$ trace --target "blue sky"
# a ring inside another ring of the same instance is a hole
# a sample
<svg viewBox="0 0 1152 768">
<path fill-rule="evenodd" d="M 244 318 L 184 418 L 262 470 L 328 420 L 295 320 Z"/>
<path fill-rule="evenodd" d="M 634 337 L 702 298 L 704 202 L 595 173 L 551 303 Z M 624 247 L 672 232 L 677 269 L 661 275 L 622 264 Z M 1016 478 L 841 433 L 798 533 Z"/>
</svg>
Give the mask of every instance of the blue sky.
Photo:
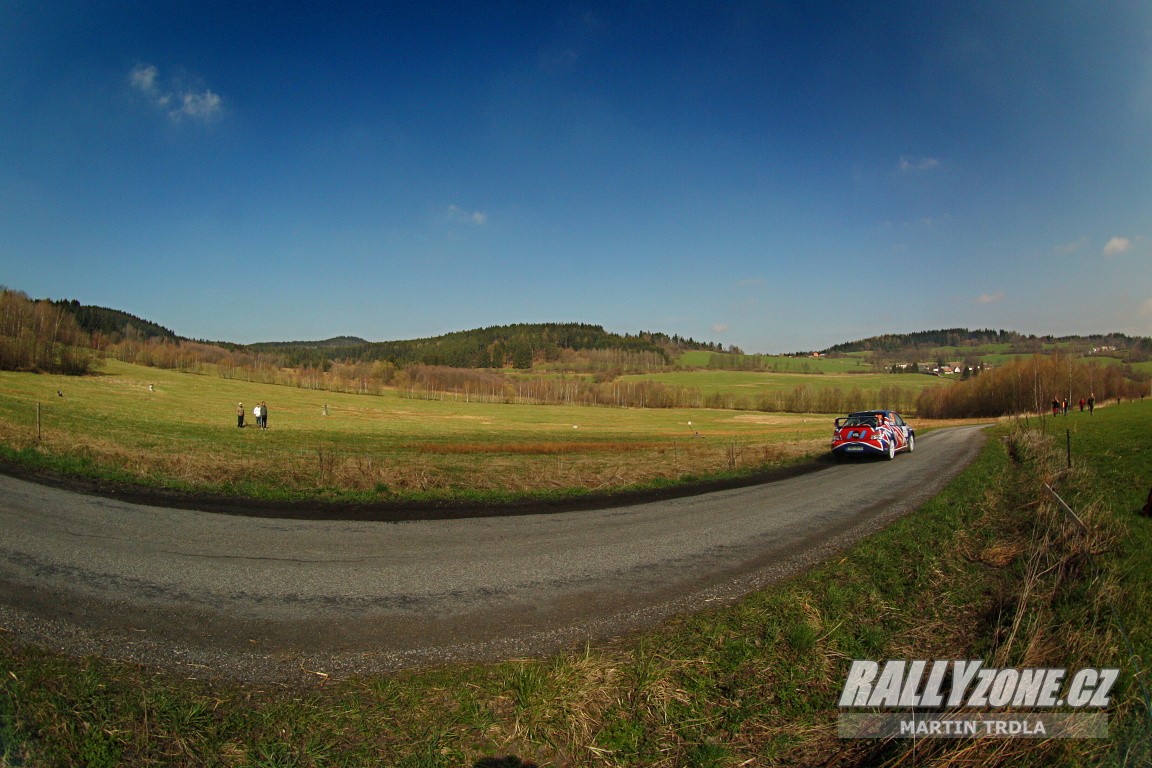
<svg viewBox="0 0 1152 768">
<path fill-rule="evenodd" d="M 617 332 L 658 330 L 763 352 L 803 351 L 876 334 L 962 326 L 1060 334 L 1108 332 L 1152 335 L 1152 4 L 1145 2 L 832 3 L 788 2 L 451 3 L 73 2 L 6 0 L 0 13 L 0 283 L 29 294 L 120 308 L 194 337 L 245 342 L 359 335 L 372 340 L 412 338 L 495 324 L 544 321 L 597 323 Z"/>
</svg>

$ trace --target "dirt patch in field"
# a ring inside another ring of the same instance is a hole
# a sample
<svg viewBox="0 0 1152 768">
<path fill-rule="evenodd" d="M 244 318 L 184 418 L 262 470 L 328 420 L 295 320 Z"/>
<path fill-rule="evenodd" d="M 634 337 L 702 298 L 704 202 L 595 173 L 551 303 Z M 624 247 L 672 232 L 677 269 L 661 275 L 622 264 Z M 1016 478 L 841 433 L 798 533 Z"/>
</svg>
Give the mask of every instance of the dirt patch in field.
<svg viewBox="0 0 1152 768">
<path fill-rule="evenodd" d="M 477 453 L 500 454 L 555 454 L 598 453 L 607 452 L 616 453 L 658 449 L 671 446 L 660 443 L 547 441 L 496 443 L 462 442 L 442 443 L 421 443 L 407 446 L 407 449 L 423 453 L 452 454 L 470 454 Z"/>
<path fill-rule="evenodd" d="M 774 426 L 793 426 L 801 424 L 809 424 L 831 420 L 814 417 L 799 418 L 793 415 L 787 415 L 768 413 L 758 414 L 746 413 L 733 416 L 729 421 L 740 423 L 747 423 Z"/>
</svg>

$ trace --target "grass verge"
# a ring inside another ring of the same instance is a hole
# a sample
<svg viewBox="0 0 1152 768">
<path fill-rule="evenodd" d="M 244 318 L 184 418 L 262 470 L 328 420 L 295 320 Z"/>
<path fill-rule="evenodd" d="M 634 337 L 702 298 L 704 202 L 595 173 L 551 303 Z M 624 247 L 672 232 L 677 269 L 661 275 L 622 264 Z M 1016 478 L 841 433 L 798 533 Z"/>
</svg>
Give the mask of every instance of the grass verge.
<svg viewBox="0 0 1152 768">
<path fill-rule="evenodd" d="M 392 676 L 327 682 L 311 688 L 277 688 L 183 679 L 105 660 L 65 658 L 0 637 L 0 765 L 389 766 L 468 766 L 485 756 L 515 755 L 551 766 L 954 765 L 1148 765 L 1149 716 L 1138 673 L 1149 657 L 1148 575 L 1148 522 L 1131 514 L 1131 495 L 1117 480 L 1146 482 L 1147 463 L 1113 431 L 1124 419 L 1144 423 L 1141 437 L 1152 424 L 1152 409 L 1134 404 L 1077 421 L 1073 468 L 1066 467 L 1064 432 L 1052 421 L 1041 430 L 1004 428 L 994 431 L 980 457 L 928 505 L 819 568 L 728 606 L 672 620 L 649 632 L 547 658 L 447 667 Z M 989 665 L 1027 667 L 1117 666 L 1124 672 L 1108 711 L 1112 724 L 1110 740 L 966 740 L 870 741 L 837 739 L 837 700 L 851 660 L 983 658 Z M 1055 506 L 1043 483 L 1053 486 L 1088 524 L 1084 532 Z"/>
</svg>

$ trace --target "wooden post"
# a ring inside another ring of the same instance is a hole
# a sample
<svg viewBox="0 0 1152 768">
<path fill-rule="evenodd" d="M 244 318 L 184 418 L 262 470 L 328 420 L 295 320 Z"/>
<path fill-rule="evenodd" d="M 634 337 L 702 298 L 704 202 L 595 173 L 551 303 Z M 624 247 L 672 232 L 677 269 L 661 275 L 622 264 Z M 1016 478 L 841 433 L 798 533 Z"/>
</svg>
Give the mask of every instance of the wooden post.
<svg viewBox="0 0 1152 768">
<path fill-rule="evenodd" d="M 40 442 L 41 438 L 41 403 L 37 400 L 36 407 L 36 415 L 37 437 L 37 442 Z"/>
</svg>

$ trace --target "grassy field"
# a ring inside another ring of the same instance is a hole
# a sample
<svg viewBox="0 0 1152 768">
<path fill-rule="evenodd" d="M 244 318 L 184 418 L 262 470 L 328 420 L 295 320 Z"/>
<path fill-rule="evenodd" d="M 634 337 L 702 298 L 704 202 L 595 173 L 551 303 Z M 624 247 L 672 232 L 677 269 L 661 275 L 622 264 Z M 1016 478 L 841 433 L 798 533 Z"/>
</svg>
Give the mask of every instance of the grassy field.
<svg viewBox="0 0 1152 768">
<path fill-rule="evenodd" d="M 1058 443 L 1071 447 L 1073 465 L 1089 470 L 1096 481 L 1072 500 L 1080 506 L 1103 504 L 1127 519 L 1152 499 L 1152 445 L 1148 438 L 1152 425 L 1152 399 L 1139 402 L 1097 409 L 1093 415 L 1079 412 L 1070 413 L 1068 419 L 1057 418 L 1048 420 L 1047 427 Z M 1152 649 L 1152 518 L 1135 518 L 1128 530 L 1124 548 L 1128 555 L 1117 570 L 1121 579 L 1118 588 L 1124 597 L 1116 605 L 1129 631 L 1131 642 L 1138 648 Z M 1148 683 L 1152 685 L 1152 656 L 1145 655 L 1150 667 Z"/>
<path fill-rule="evenodd" d="M 61 469 L 177 488 L 205 488 L 219 492 L 267 497 L 314 495 L 366 500 L 409 498 L 493 498 L 537 494 L 566 494 L 658 484 L 755 469 L 823 451 L 830 433 L 830 418 L 817 415 L 749 413 L 704 409 L 637 409 L 473 403 L 446 395 L 444 400 L 407 399 L 395 391 L 379 396 L 340 394 L 186 374 L 109 361 L 103 373 L 85 378 L 0 372 L 0 420 L 8 455 Z M 250 408 L 260 399 L 269 403 L 269 430 L 256 430 Z M 236 403 L 246 404 L 248 428 L 235 428 Z M 37 402 L 40 406 L 39 440 L 37 436 Z"/>
<path fill-rule="evenodd" d="M 1152 361 L 1145 361 L 1132 364 L 1133 370 L 1144 373 L 1152 374 Z M 1093 360 L 1098 358 L 1089 358 Z"/>
<path fill-rule="evenodd" d="M 816 390 L 831 389 L 849 390 L 857 388 L 866 393 L 878 393 L 885 387 L 899 387 L 915 394 L 927 387 L 950 385 L 954 380 L 942 377 L 915 374 L 855 373 L 827 373 L 819 376 L 785 373 L 708 370 L 704 371 L 685 371 L 622 376 L 621 380 L 651 380 L 674 386 L 698 388 L 703 395 L 745 395 L 752 397 L 783 395 L 799 387 L 810 387 Z"/>
<path fill-rule="evenodd" d="M 1135 403 L 997 429 L 976 461 L 928 505 L 827 563 L 729 606 L 672 619 L 654 630 L 546 658 L 451 666 L 404 674 L 337 681 L 320 678 L 313 688 L 285 688 L 194 680 L 109 661 L 67 658 L 30 648 L 0 632 L 0 765 L 347 766 L 379 765 L 437 768 L 469 766 L 482 758 L 515 754 L 544 766 L 637 767 L 811 765 L 864 766 L 1132 766 L 1149 764 L 1152 718 L 1144 682 L 1152 655 L 1149 583 L 1152 579 L 1152 521 L 1134 516 L 1152 481 L 1147 435 L 1152 426 L 1152 403 Z M 983 659 L 987 664 L 1021 667 L 1119 666 L 1124 671 L 1110 707 L 1109 740 L 1039 740 L 1025 739 L 885 741 L 837 739 L 837 701 L 851 659 Z M 1087 522 L 1083 532 L 1053 504 L 1042 483 L 1051 483 Z M 1073 469 L 1066 469 L 1067 433 L 1071 434 Z"/>
<path fill-rule="evenodd" d="M 677 361 L 680 366 L 687 368 L 706 368 L 715 354 L 730 362 L 732 367 L 739 367 L 746 359 L 755 358 L 756 364 L 774 372 L 804 374 L 833 373 L 868 373 L 873 371 L 873 367 L 865 357 L 857 355 L 832 358 L 819 358 L 776 355 L 750 356 L 702 351 L 684 352 Z"/>
</svg>

